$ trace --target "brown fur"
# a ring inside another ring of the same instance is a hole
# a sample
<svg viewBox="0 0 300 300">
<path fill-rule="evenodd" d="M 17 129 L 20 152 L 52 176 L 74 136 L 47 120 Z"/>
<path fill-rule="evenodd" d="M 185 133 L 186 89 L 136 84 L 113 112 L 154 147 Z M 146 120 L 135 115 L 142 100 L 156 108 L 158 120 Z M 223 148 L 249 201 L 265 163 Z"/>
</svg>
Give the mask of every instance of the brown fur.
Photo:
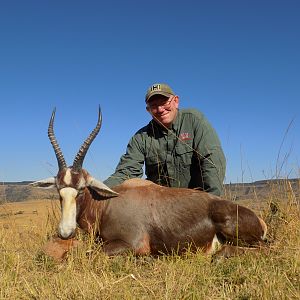
<svg viewBox="0 0 300 300">
<path fill-rule="evenodd" d="M 229 242 L 233 245 L 243 245 L 258 246 L 263 244 L 267 228 L 263 220 L 257 217 L 254 212 L 247 208 L 202 191 L 183 188 L 171 188 L 160 186 L 148 181 L 140 179 L 131 179 L 116 187 L 112 190 L 91 176 L 83 169 L 75 172 L 71 168 L 60 170 L 56 178 L 56 185 L 59 193 L 63 192 L 61 197 L 66 197 L 66 190 L 74 195 L 76 203 L 76 211 L 71 212 L 76 219 L 61 219 L 68 220 L 60 223 L 59 227 L 63 237 L 67 239 L 74 236 L 77 223 L 80 228 L 88 232 L 92 232 L 104 241 L 104 251 L 109 255 L 115 255 L 131 251 L 138 255 L 168 253 L 176 252 L 180 254 L 188 249 L 194 251 L 200 248 L 206 253 L 215 252 L 213 241 Z M 47 186 L 47 180 L 34 183 L 35 186 Z M 241 253 L 237 249 L 231 253 Z M 224 255 L 229 251 L 224 249 Z M 53 185 L 53 180 L 48 183 Z"/>
<path fill-rule="evenodd" d="M 181 253 L 187 249 L 203 248 L 205 252 L 209 253 L 214 235 L 218 235 L 223 239 L 234 243 L 238 239 L 250 245 L 261 244 L 265 229 L 260 220 L 251 210 L 198 190 L 171 188 L 163 187 L 147 181 L 134 179 L 126 182 L 114 188 L 114 191 L 119 192 L 119 197 L 104 199 L 89 188 L 85 188 L 84 194 L 77 198 L 77 224 L 86 231 L 94 230 L 103 240 L 105 244 L 104 250 L 110 255 L 114 255 L 130 250 L 138 254 L 148 254 L 169 253 L 173 251 Z M 77 182 L 77 179 L 71 182 Z"/>
<path fill-rule="evenodd" d="M 80 243 L 76 240 L 71 239 L 67 240 L 63 240 L 59 238 L 54 238 L 46 243 L 43 247 L 42 250 L 46 255 L 51 256 L 54 260 L 59 261 L 61 261 L 66 258 L 66 256 L 68 252 L 71 248 L 78 247 Z"/>
</svg>

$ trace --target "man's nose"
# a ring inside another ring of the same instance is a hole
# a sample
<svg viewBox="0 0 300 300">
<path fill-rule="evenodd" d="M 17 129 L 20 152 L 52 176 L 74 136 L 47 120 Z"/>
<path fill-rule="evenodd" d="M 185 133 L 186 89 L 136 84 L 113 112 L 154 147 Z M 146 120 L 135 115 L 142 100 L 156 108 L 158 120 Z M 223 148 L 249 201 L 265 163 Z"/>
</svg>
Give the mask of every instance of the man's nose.
<svg viewBox="0 0 300 300">
<path fill-rule="evenodd" d="M 164 111 L 164 105 L 158 105 L 157 108 L 157 112 L 160 112 Z"/>
</svg>

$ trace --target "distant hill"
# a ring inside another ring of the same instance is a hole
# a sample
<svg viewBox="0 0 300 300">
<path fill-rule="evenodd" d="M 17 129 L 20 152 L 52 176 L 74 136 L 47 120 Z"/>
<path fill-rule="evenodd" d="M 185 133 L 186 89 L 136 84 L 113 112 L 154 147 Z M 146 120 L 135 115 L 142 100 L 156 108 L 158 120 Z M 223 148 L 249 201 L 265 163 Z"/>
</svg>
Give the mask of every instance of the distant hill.
<svg viewBox="0 0 300 300">
<path fill-rule="evenodd" d="M 256 199 L 264 199 L 272 197 L 273 199 L 275 198 L 282 199 L 288 195 L 295 197 L 299 202 L 300 198 L 300 178 L 296 178 L 292 179 L 273 179 L 256 181 L 252 183 L 241 183 L 225 184 L 225 192 L 226 198 L 233 200 Z"/>
<path fill-rule="evenodd" d="M 50 199 L 58 199 L 58 194 L 55 188 L 48 189 L 44 189 L 34 188 L 27 185 L 33 181 L 24 181 L 20 182 L 5 182 L 0 185 L 0 203 L 15 202 L 25 201 L 29 200 Z"/>
<path fill-rule="evenodd" d="M 274 179 L 257 181 L 250 183 L 231 183 L 225 185 L 225 198 L 237 201 L 239 200 L 254 199 L 260 200 L 261 199 L 265 199 L 271 197 L 277 197 L 281 199 L 289 195 L 299 200 L 300 198 L 300 178 L 293 179 Z M 31 181 L 24 181 L 20 182 L 3 182 L 0 186 L 0 203 L 25 201 L 30 200 L 49 199 L 58 199 L 58 194 L 56 188 L 48 189 L 41 189 L 28 186 Z"/>
</svg>

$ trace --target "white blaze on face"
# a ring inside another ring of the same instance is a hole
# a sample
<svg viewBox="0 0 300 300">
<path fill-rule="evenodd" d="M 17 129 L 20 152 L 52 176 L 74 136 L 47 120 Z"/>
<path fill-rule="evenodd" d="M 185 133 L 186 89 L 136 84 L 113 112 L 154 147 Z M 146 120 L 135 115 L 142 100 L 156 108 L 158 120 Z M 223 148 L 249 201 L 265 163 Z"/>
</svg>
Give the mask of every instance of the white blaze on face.
<svg viewBox="0 0 300 300">
<path fill-rule="evenodd" d="M 70 169 L 67 169 L 64 177 L 64 182 L 66 185 L 70 185 L 71 183 L 72 178 Z"/>
<path fill-rule="evenodd" d="M 61 219 L 58 230 L 61 237 L 65 238 L 69 238 L 74 232 L 76 228 L 76 197 L 78 193 L 76 189 L 69 187 L 60 190 L 60 195 L 62 198 L 62 208 L 61 206 L 62 214 Z"/>
</svg>

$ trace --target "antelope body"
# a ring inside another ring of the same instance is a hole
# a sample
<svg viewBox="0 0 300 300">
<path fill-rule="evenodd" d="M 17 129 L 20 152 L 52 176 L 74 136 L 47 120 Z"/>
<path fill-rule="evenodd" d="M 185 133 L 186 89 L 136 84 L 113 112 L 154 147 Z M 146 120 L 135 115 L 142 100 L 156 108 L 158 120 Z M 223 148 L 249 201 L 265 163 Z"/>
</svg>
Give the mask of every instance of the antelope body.
<svg viewBox="0 0 300 300">
<path fill-rule="evenodd" d="M 57 230 L 62 239 L 68 239 L 74 236 L 77 225 L 87 232 L 94 231 L 104 242 L 103 250 L 109 255 L 121 254 L 127 251 L 133 251 L 136 255 L 167 253 L 174 251 L 181 253 L 188 249 L 195 250 L 201 247 L 206 254 L 215 252 L 217 244 L 227 241 L 235 243 L 239 240 L 249 245 L 254 246 L 261 244 L 265 238 L 267 229 L 266 224 L 249 209 L 205 192 L 192 189 L 163 187 L 146 180 L 138 179 L 131 179 L 111 189 L 90 175 L 82 166 L 85 155 L 90 145 L 100 130 L 101 124 L 101 112 L 99 108 L 99 116 L 97 126 L 84 143 L 76 156 L 72 167 L 67 167 L 54 135 L 53 126 L 55 111 L 53 112 L 48 129 L 48 134 L 57 158 L 59 169 L 57 176 L 32 183 L 33 186 L 44 187 L 56 186 L 60 196 L 62 216 Z"/>
</svg>

